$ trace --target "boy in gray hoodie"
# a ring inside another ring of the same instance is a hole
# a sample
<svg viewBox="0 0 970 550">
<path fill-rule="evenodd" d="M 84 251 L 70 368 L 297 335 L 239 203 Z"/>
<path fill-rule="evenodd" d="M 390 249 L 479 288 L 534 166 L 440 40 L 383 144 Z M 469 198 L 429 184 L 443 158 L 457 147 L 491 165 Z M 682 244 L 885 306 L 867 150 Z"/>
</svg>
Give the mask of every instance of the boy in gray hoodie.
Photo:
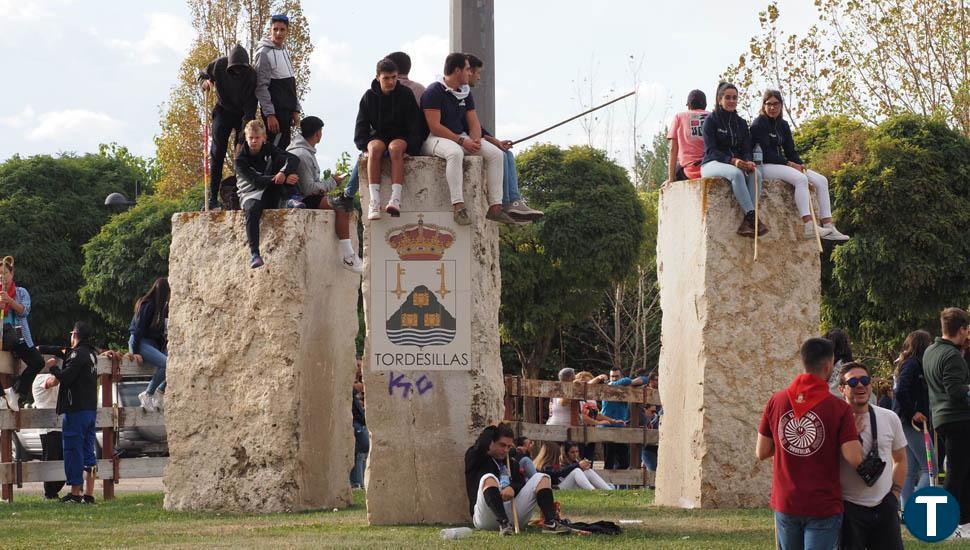
<svg viewBox="0 0 970 550">
<path fill-rule="evenodd" d="M 363 262 L 354 250 L 349 231 L 349 213 L 342 209 L 334 209 L 327 194 L 340 182 L 333 178 L 329 178 L 325 181 L 320 181 L 321 172 L 315 156 L 316 152 L 315 147 L 322 139 L 323 120 L 314 116 L 309 116 L 300 121 L 300 134 L 294 138 L 287 152 L 299 159 L 297 187 L 305 205 L 310 208 L 335 210 L 335 232 L 339 241 L 341 256 L 341 267 L 358 274 L 363 273 Z"/>
<path fill-rule="evenodd" d="M 289 20 L 286 15 L 273 15 L 271 19 L 270 38 L 264 39 L 257 46 L 254 63 L 257 75 L 256 94 L 267 131 L 268 141 L 281 149 L 286 149 L 290 142 L 291 127 L 299 123 L 301 108 L 297 92 L 294 68 L 284 44 L 288 30 Z"/>
</svg>

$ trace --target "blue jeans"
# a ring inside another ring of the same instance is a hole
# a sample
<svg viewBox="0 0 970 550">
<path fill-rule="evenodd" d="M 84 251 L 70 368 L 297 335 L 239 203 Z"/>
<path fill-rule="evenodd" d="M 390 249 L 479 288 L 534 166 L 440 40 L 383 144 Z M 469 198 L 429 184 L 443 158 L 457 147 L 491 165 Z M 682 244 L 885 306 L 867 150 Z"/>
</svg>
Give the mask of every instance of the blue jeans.
<svg viewBox="0 0 970 550">
<path fill-rule="evenodd" d="M 355 455 L 354 464 L 350 476 L 350 482 L 352 486 L 363 486 L 364 480 L 364 474 L 366 466 L 366 461 L 369 451 L 369 433 L 366 426 L 355 422 L 353 425 L 355 438 Z"/>
<path fill-rule="evenodd" d="M 96 465 L 95 437 L 96 423 L 96 411 L 92 410 L 64 412 L 62 420 L 62 442 L 66 483 L 72 486 L 83 486 L 83 471 Z"/>
<path fill-rule="evenodd" d="M 523 473 L 524 478 L 527 480 L 537 473 L 536 468 L 531 458 L 527 456 L 524 456 L 519 459 L 519 464 L 521 469 Z"/>
<path fill-rule="evenodd" d="M 357 159 L 353 164 L 353 168 L 346 186 L 343 193 L 345 197 L 352 198 L 356 195 L 359 188 L 359 162 L 361 157 L 359 155 Z"/>
<path fill-rule="evenodd" d="M 789 515 L 775 511 L 775 522 L 777 529 L 778 542 L 780 550 L 832 550 L 838 545 L 842 522 L 842 514 L 825 517 L 816 517 Z"/>
<path fill-rule="evenodd" d="M 157 343 L 153 339 L 147 338 L 141 338 L 138 351 L 134 349 L 135 341 L 135 336 L 131 335 L 129 339 L 129 351 L 133 354 L 140 354 L 146 363 L 155 366 L 156 370 L 146 390 L 149 395 L 154 395 L 155 391 L 158 389 L 164 392 L 166 388 L 166 373 L 167 355 L 161 352 Z"/>
<path fill-rule="evenodd" d="M 929 476 L 925 445 L 922 432 L 914 430 L 910 422 L 903 422 L 903 429 L 907 444 L 907 476 L 901 491 L 901 502 L 904 507 L 913 492 L 929 485 Z"/>
<path fill-rule="evenodd" d="M 521 199 L 518 183 L 517 173 L 515 163 L 514 156 L 511 151 L 505 151 L 503 183 L 503 203 L 505 206 Z"/>
<path fill-rule="evenodd" d="M 710 161 L 701 167 L 701 173 L 702 177 L 720 177 L 729 181 L 736 199 L 741 207 L 742 211 L 746 214 L 754 210 L 754 199 L 760 195 L 760 184 L 758 190 L 755 190 L 755 177 L 754 172 L 747 174 L 735 166 L 715 161 Z"/>
</svg>

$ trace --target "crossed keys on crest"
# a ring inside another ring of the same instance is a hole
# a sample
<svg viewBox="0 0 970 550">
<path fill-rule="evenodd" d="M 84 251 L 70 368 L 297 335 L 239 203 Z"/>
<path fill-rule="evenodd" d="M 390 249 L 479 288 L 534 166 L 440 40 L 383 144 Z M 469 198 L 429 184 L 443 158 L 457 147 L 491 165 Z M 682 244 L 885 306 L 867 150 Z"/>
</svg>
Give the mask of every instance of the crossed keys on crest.
<svg viewBox="0 0 970 550">
<path fill-rule="evenodd" d="M 453 292 L 447 289 L 446 280 L 446 276 L 447 274 L 445 264 L 442 262 L 439 267 L 435 269 L 435 274 L 439 275 L 440 279 L 440 286 L 436 292 L 443 300 L 447 294 Z M 399 264 L 396 267 L 396 284 L 395 288 L 392 292 L 399 299 L 408 292 L 402 287 L 402 276 L 406 274 L 406 269 Z"/>
</svg>

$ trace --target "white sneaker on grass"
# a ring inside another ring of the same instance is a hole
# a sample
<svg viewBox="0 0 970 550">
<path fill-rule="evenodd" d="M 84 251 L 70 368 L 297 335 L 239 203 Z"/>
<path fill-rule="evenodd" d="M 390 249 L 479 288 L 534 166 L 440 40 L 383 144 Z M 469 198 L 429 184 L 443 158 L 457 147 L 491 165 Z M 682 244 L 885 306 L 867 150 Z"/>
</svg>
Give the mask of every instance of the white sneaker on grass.
<svg viewBox="0 0 970 550">
<path fill-rule="evenodd" d="M 367 220 L 377 220 L 381 219 L 381 209 L 380 204 L 378 200 L 370 200 L 368 208 L 368 213 Z"/>
</svg>

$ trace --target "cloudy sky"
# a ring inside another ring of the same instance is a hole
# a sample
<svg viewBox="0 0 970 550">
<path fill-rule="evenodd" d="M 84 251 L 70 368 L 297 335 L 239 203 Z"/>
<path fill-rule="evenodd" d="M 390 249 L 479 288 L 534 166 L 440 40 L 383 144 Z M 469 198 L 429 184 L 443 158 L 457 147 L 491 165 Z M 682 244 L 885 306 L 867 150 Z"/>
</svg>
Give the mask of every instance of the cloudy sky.
<svg viewBox="0 0 970 550">
<path fill-rule="evenodd" d="M 757 12 L 766 8 L 767 0 L 669 2 L 561 0 L 497 1 L 495 11 L 496 49 L 496 70 L 497 135 L 514 140 L 583 110 L 582 106 L 636 88 L 640 140 L 648 140 L 685 102 L 687 92 L 697 87 L 711 94 L 719 74 L 745 50 L 749 38 L 758 31 Z M 96 151 L 98 143 L 115 141 L 142 155 L 153 156 L 160 108 L 166 99 L 193 36 L 186 4 L 178 0 L 131 1 L 87 0 L 0 0 L 0 45 L 6 53 L 5 85 L 0 93 L 0 159 L 44 153 Z M 439 74 L 448 48 L 449 0 L 398 2 L 371 0 L 367 2 L 304 1 L 315 47 L 310 94 L 302 102 L 307 113 L 322 117 L 328 125 L 320 153 L 321 166 L 330 166 L 342 151 L 353 151 L 353 124 L 360 95 L 370 82 L 375 62 L 386 53 L 399 49 L 409 53 L 413 61 L 412 78 L 427 84 Z M 592 129 L 592 141 L 624 164 L 630 164 L 634 101 L 625 100 L 599 117 Z M 799 33 L 815 19 L 811 0 L 781 0 L 781 22 L 784 29 Z M 543 136 L 542 140 L 565 145 L 588 142 L 587 129 L 578 121 Z M 642 63 L 636 78 L 632 67 L 641 59 Z"/>
</svg>

